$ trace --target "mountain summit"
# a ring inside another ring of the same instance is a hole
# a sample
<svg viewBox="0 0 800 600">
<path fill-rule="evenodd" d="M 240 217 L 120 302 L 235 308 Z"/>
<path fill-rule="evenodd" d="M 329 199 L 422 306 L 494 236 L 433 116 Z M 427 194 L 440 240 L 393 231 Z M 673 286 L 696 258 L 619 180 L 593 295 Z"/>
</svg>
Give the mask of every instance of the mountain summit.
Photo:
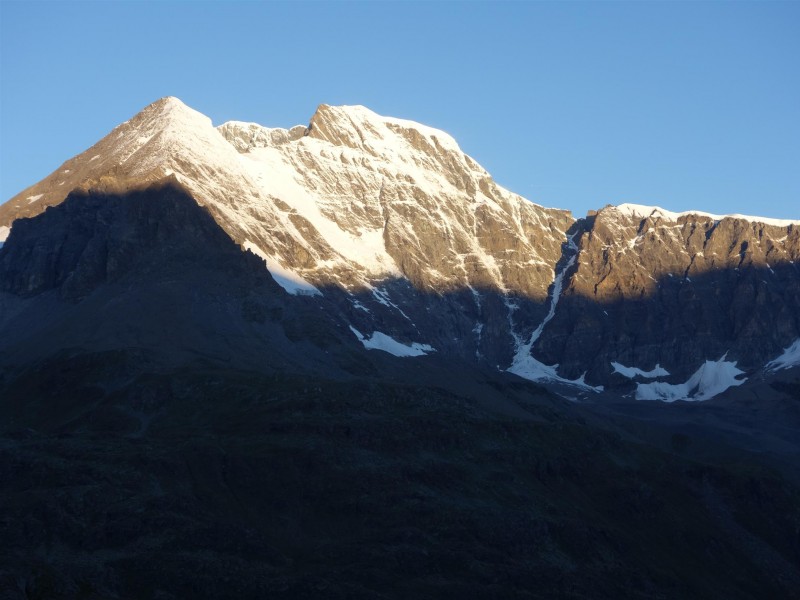
<svg viewBox="0 0 800 600">
<path fill-rule="evenodd" d="M 501 187 L 444 132 L 409 121 L 380 116 L 363 106 L 319 106 L 308 125 L 283 129 L 233 121 L 214 127 L 208 118 L 170 96 L 153 103 L 40 182 L 0 206 L 0 232 L 14 231 L 14 220 L 37 215 L 63 201 L 71 190 L 119 192 L 170 179 L 184 188 L 238 246 L 259 256 L 276 281 L 290 294 L 312 296 L 335 313 L 367 348 L 382 347 L 424 347 L 441 355 L 588 392 L 616 386 L 634 388 L 639 398 L 709 398 L 711 388 L 686 385 L 701 368 L 721 377 L 713 392 L 740 384 L 800 338 L 797 262 L 800 258 L 800 228 L 798 222 L 698 213 L 670 213 L 659 208 L 630 205 L 603 208 L 596 215 L 576 220 L 568 211 L 544 208 Z M 652 378 L 625 375 L 658 371 Z"/>
<path fill-rule="evenodd" d="M 85 152 L 72 159 L 47 178 L 18 195 L 0 210 L 0 223 L 6 225 L 19 216 L 29 216 L 64 199 L 64 190 L 98 187 L 104 184 L 139 184 L 173 176 L 188 188 L 238 243 L 258 250 L 273 263 L 313 282 L 364 286 L 391 276 L 407 276 L 419 287 L 491 286 L 544 298 L 550 280 L 553 260 L 571 220 L 567 212 L 543 209 L 495 185 L 487 172 L 463 153 L 448 134 L 410 122 L 382 117 L 365 108 L 320 106 L 307 128 L 271 129 L 250 123 L 228 122 L 214 129 L 209 119 L 172 97 L 155 102 Z M 505 253 L 521 241 L 526 259 L 537 259 L 540 252 L 550 256 L 535 284 L 519 272 L 520 260 L 505 260 Z M 482 221 L 495 222 L 515 239 L 504 243 L 475 234 Z M 542 223 L 548 236 L 531 244 L 531 228 Z M 433 232 L 446 239 L 444 247 L 429 248 Z"/>
</svg>

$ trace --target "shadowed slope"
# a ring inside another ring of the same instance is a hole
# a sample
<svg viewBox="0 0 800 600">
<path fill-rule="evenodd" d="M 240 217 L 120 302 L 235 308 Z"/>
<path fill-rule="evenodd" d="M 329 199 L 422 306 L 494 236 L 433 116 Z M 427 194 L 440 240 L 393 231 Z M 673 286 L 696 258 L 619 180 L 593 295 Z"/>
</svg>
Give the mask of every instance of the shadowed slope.
<svg viewBox="0 0 800 600">
<path fill-rule="evenodd" d="M 0 353 L 4 365 L 25 365 L 60 351 L 93 352 L 131 348 L 158 357 L 156 362 L 172 365 L 200 357 L 264 371 L 338 372 L 350 353 L 362 354 L 349 332 L 303 297 L 287 303 L 288 296 L 274 281 L 260 259 L 240 249 L 202 208 L 177 185 L 168 183 L 119 195 L 98 193 L 76 194 L 32 220 L 17 220 L 8 243 L 0 251 L 0 330 L 4 339 Z M 325 353 L 328 345 L 338 348 L 329 356 Z"/>
</svg>

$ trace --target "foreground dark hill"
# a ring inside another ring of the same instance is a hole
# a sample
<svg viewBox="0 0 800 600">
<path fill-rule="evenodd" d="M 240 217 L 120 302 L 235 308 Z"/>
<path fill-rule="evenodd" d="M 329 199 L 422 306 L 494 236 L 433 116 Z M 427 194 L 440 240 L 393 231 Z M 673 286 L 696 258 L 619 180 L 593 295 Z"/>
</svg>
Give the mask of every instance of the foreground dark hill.
<svg viewBox="0 0 800 600">
<path fill-rule="evenodd" d="M 8 598 L 448 598 L 453 596 L 493 598 L 797 598 L 800 587 L 799 490 L 759 465 L 730 455 L 723 465 L 683 458 L 680 437 L 671 453 L 622 438 L 555 411 L 537 408 L 537 394 L 529 389 L 506 392 L 537 416 L 529 419 L 503 417 L 444 389 L 363 381 L 346 383 L 310 378 L 266 377 L 250 372 L 182 369 L 138 378 L 106 400 L 136 404 L 152 415 L 145 429 L 123 428 L 104 419 L 101 401 L 84 422 L 47 429 L 5 429 L 2 436 L 0 585 Z M 6 400 L 3 422 L 9 424 Z M 63 398 L 48 399 L 56 407 Z"/>
<path fill-rule="evenodd" d="M 796 444 L 779 445 L 771 435 L 796 423 L 797 381 L 786 374 L 778 389 L 764 379 L 775 412 L 771 422 L 763 406 L 738 443 L 732 425 L 746 423 L 754 408 L 749 398 L 666 406 L 624 400 L 592 406 L 571 404 L 530 382 L 436 353 L 404 359 L 364 347 L 349 330 L 350 316 L 334 298 L 287 294 L 255 255 L 242 251 L 181 186 L 161 185 L 127 192 L 76 194 L 32 219 L 18 219 L 0 254 L 0 573 L 0 593 L 9 598 L 452 598 L 798 598 L 800 587 L 800 492 L 792 471 L 797 464 Z"/>
</svg>

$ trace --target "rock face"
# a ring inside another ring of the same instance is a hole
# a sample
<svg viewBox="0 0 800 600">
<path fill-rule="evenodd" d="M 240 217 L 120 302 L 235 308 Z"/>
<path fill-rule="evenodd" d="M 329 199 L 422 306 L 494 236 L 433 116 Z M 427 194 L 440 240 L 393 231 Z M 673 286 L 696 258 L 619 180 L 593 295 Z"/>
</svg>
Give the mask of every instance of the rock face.
<svg viewBox="0 0 800 600">
<path fill-rule="evenodd" d="M 797 224 L 735 216 L 724 217 L 699 213 L 676 214 L 649 207 L 626 205 L 605 208 L 585 221 L 582 233 L 575 239 L 579 247 L 576 264 L 563 293 L 558 310 L 535 349 L 545 361 L 560 362 L 565 375 L 574 376 L 588 370 L 591 378 L 602 379 L 612 361 L 648 371 L 661 364 L 673 375 L 672 381 L 684 381 L 705 361 L 725 357 L 747 371 L 763 367 L 766 357 L 773 356 L 800 336 L 800 229 Z"/>
<path fill-rule="evenodd" d="M 82 294 L 87 282 L 113 272 L 114 256 L 99 264 L 84 259 L 80 271 L 68 272 L 34 244 L 23 257 L 14 245 L 25 230 L 24 220 L 62 202 L 71 189 L 122 193 L 168 179 L 183 187 L 237 245 L 261 257 L 277 282 L 291 294 L 309 295 L 322 308 L 340 316 L 362 343 L 388 338 L 399 344 L 430 347 L 441 356 L 511 371 L 529 379 L 566 382 L 584 391 L 600 385 L 631 385 L 611 363 L 647 370 L 659 365 L 671 374 L 670 383 L 683 382 L 706 361 L 726 357 L 746 369 L 758 369 L 800 336 L 800 277 L 796 265 L 800 251 L 798 223 L 670 212 L 625 204 L 577 221 L 566 211 L 540 207 L 502 188 L 444 132 L 408 121 L 380 116 L 363 107 L 320 106 L 308 125 L 273 130 L 253 123 L 229 122 L 215 128 L 208 118 L 170 97 L 152 104 L 46 178 L 0 206 L 0 234 L 12 233 L 0 259 L 4 269 L 3 290 L 29 296 L 60 277 L 62 293 Z"/>
</svg>

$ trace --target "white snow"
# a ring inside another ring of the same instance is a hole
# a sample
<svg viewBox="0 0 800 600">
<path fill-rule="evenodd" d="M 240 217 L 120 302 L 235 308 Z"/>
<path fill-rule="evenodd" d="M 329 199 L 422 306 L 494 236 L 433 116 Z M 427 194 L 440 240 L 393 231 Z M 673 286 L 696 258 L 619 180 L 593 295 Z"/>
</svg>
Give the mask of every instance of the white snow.
<svg viewBox="0 0 800 600">
<path fill-rule="evenodd" d="M 634 379 L 637 375 L 646 378 L 655 378 L 663 376 L 668 376 L 669 372 L 658 364 L 651 370 L 647 371 L 634 367 L 627 367 L 617 362 L 612 362 L 611 364 L 615 372 L 619 373 L 624 376 L 630 379 Z"/>
<path fill-rule="evenodd" d="M 799 338 L 785 349 L 781 355 L 767 364 L 765 369 L 774 371 L 800 365 L 800 338 Z"/>
<path fill-rule="evenodd" d="M 566 273 L 575 263 L 577 256 L 577 248 L 573 240 L 574 235 L 568 237 L 568 242 L 569 246 L 575 253 L 569 260 L 559 273 L 555 276 L 553 284 L 553 293 L 548 313 L 532 335 L 527 345 L 528 354 L 534 343 L 540 336 L 546 324 L 554 317 L 562 290 L 564 277 Z"/>
<path fill-rule="evenodd" d="M 284 290 L 293 295 L 322 295 L 320 291 L 297 273 L 283 266 L 276 260 L 265 253 L 253 243 L 249 241 L 245 241 L 243 248 L 252 252 L 261 258 L 266 261 L 266 266 L 273 278 Z"/>
<path fill-rule="evenodd" d="M 376 301 L 385 306 L 396 310 L 410 323 L 417 329 L 416 325 L 410 317 L 396 304 L 390 300 L 387 292 L 376 287 L 371 289 L 371 292 Z"/>
<path fill-rule="evenodd" d="M 726 361 L 726 355 L 716 361 L 707 361 L 683 384 L 671 384 L 664 382 L 638 383 L 635 397 L 639 400 L 658 400 L 668 402 L 679 400 L 689 400 L 700 401 L 710 399 L 731 387 L 743 384 L 747 379 L 736 379 L 745 372 L 736 368 L 736 362 Z"/>
<path fill-rule="evenodd" d="M 350 325 L 351 330 L 364 347 L 371 350 L 381 350 L 398 357 L 407 357 L 420 356 L 436 350 L 433 347 L 427 344 L 414 343 L 410 344 L 404 344 L 396 340 L 390 336 L 381 332 L 376 331 L 368 338 L 363 335 L 356 329 Z"/>
<path fill-rule="evenodd" d="M 101 155 L 94 155 L 90 159 L 89 158 L 90 162 L 95 160 L 101 157 L 99 156 Z"/>
<path fill-rule="evenodd" d="M 329 215 L 320 210 L 327 202 L 296 175 L 298 169 L 280 148 L 266 147 L 252 149 L 248 154 L 237 155 L 241 164 L 261 188 L 269 195 L 275 197 L 284 202 L 311 224 L 317 232 L 335 252 L 347 261 L 361 265 L 371 274 L 380 275 L 399 275 L 399 270 L 394 261 L 386 251 L 383 239 L 383 228 L 368 229 L 364 228 L 356 231 L 346 231 Z M 301 240 L 304 236 L 284 213 L 281 217 L 284 227 Z"/>
<path fill-rule="evenodd" d="M 44 194 L 38 194 L 30 196 L 29 196 L 25 199 L 27 199 L 29 204 L 34 202 L 43 197 Z"/>
<path fill-rule="evenodd" d="M 800 220 L 790 220 L 769 218 L 736 214 L 722 215 L 717 215 L 700 211 L 696 211 L 674 212 L 663 209 L 657 206 L 649 206 L 636 204 L 624 203 L 615 207 L 616 210 L 622 214 L 635 218 L 659 217 L 668 221 L 676 221 L 681 217 L 689 215 L 696 215 L 710 218 L 717 221 L 727 218 L 739 219 L 781 227 L 786 227 L 790 225 L 800 225 Z"/>
<path fill-rule="evenodd" d="M 4 243 L 8 237 L 10 233 L 10 228 L 7 226 L 0 226 L 0 243 Z"/>
<path fill-rule="evenodd" d="M 522 355 L 518 352 L 515 357 L 512 366 L 505 370 L 532 381 L 551 381 L 566 384 L 590 391 L 599 392 L 603 391 L 603 386 L 591 386 L 584 381 L 585 374 L 575 380 L 571 380 L 558 375 L 557 371 L 558 365 L 547 365 L 536 359 L 531 354 Z"/>
<path fill-rule="evenodd" d="M 509 319 L 511 331 L 515 339 L 516 350 L 512 365 L 506 370 L 519 376 L 534 381 L 553 381 L 567 384 L 591 391 L 599 392 L 603 390 L 603 386 L 591 386 L 585 383 L 584 378 L 585 374 L 575 380 L 570 380 L 558 375 L 557 371 L 558 365 L 547 365 L 533 357 L 531 353 L 533 345 L 540 336 L 546 324 L 554 317 L 556 309 L 562 290 L 564 277 L 569 268 L 573 266 L 577 257 L 576 252 L 568 261 L 560 271 L 554 275 L 553 290 L 548 313 L 531 335 L 527 343 L 523 343 L 520 338 L 514 331 L 513 322 L 513 313 L 517 307 L 506 298 L 505 303 L 509 310 Z M 574 234 L 566 239 L 571 250 L 577 251 L 577 247 L 573 240 Z"/>
</svg>

